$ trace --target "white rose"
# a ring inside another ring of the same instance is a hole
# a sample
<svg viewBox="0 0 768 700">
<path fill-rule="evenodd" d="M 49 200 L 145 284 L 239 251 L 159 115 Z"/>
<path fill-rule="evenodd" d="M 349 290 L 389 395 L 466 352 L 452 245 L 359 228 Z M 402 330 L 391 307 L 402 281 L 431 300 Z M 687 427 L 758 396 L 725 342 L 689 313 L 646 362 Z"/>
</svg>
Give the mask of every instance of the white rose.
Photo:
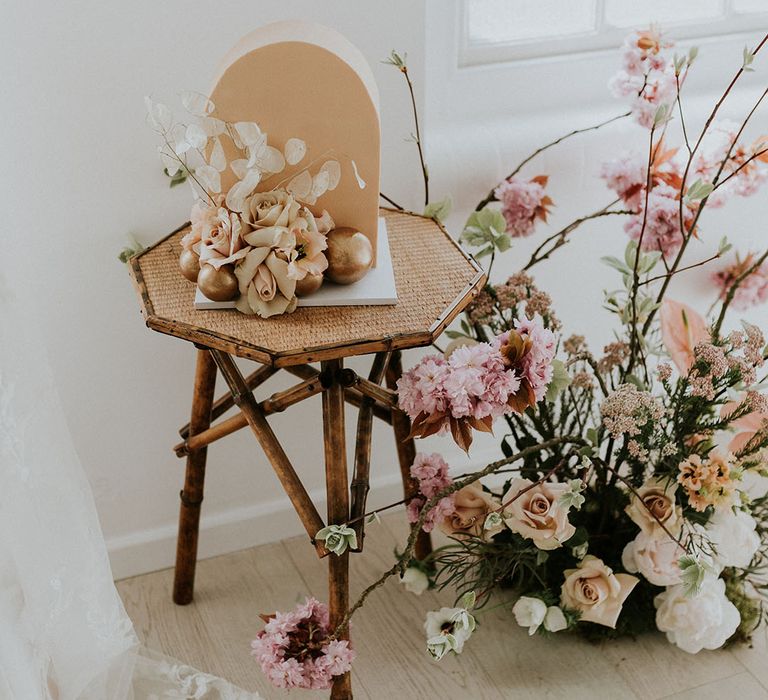
<svg viewBox="0 0 768 700">
<path fill-rule="evenodd" d="M 685 553 L 685 549 L 661 530 L 652 534 L 642 531 L 636 536 L 635 540 L 627 544 L 622 554 L 622 564 L 629 573 L 639 573 L 647 579 L 651 584 L 659 586 L 669 586 L 681 583 L 681 574 L 678 561 Z"/>
<path fill-rule="evenodd" d="M 405 586 L 406 590 L 417 595 L 420 595 L 429 588 L 429 578 L 422 570 L 415 567 L 408 567 L 399 581 Z"/>
<path fill-rule="evenodd" d="M 539 627 L 544 622 L 547 612 L 547 606 L 541 599 L 533 597 L 521 596 L 513 606 L 512 611 L 518 624 L 523 627 L 527 627 L 529 635 L 535 634 Z"/>
<path fill-rule="evenodd" d="M 722 646 L 736 631 L 740 623 L 740 616 L 738 611 L 725 595 L 725 583 L 722 579 L 708 576 L 704 581 L 698 593 L 688 597 L 682 584 L 670 587 L 655 598 L 657 628 L 665 633 L 669 641 L 688 653 L 697 653 L 703 649 L 716 649 Z"/>
<path fill-rule="evenodd" d="M 747 511 L 727 509 L 729 510 L 717 510 L 706 525 L 706 532 L 715 550 L 714 558 L 717 564 L 722 567 L 730 567 L 743 568 L 747 567 L 760 547 L 761 541 L 756 529 L 756 521 Z"/>
</svg>

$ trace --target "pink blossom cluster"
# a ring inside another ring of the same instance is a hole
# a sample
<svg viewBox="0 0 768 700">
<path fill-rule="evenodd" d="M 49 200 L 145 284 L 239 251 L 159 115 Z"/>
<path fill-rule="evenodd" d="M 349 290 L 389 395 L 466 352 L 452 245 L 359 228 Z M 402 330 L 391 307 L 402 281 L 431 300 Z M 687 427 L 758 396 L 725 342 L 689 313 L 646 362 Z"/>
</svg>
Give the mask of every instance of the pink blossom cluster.
<svg viewBox="0 0 768 700">
<path fill-rule="evenodd" d="M 544 176 L 540 176 L 527 180 L 514 176 L 498 185 L 494 191 L 495 198 L 501 202 L 503 215 L 506 222 L 506 232 L 512 237 L 525 237 L 533 234 L 536 218 L 546 221 L 548 208 L 552 203 L 550 198 L 545 194 L 545 187 L 548 179 Z"/>
<path fill-rule="evenodd" d="M 603 163 L 600 172 L 600 177 L 604 179 L 608 187 L 616 193 L 628 210 L 638 211 L 642 206 L 647 175 L 647 162 L 637 154 L 624 154 L 616 159 Z"/>
<path fill-rule="evenodd" d="M 735 309 L 744 310 L 764 302 L 768 299 L 768 262 L 764 262 L 740 282 L 734 293 L 731 304 Z M 737 257 L 736 261 L 712 273 L 712 280 L 721 290 L 720 298 L 724 300 L 736 280 L 754 266 L 755 260 L 753 255 L 749 255 L 742 260 Z"/>
<path fill-rule="evenodd" d="M 556 338 L 552 331 L 544 327 L 541 317 L 536 315 L 531 319 L 523 318 L 518 320 L 515 325 L 515 330 L 525 342 L 528 348 L 515 368 L 521 379 L 531 390 L 537 402 L 543 399 L 554 372 L 552 364 L 556 349 Z M 492 344 L 501 349 L 509 340 L 510 332 L 508 331 L 496 337 Z"/>
<path fill-rule="evenodd" d="M 680 210 L 679 191 L 672 187 L 662 183 L 653 188 L 648 196 L 647 213 L 645 211 L 645 195 L 639 212 L 630 217 L 624 226 L 624 230 L 631 239 L 638 241 L 642 239 L 641 248 L 645 251 L 659 251 L 666 257 L 673 255 L 678 251 L 683 241 L 680 223 Z M 689 206 L 683 205 L 685 231 L 692 221 L 692 211 Z"/>
<path fill-rule="evenodd" d="M 418 453 L 410 470 L 411 475 L 419 484 L 419 496 L 410 500 L 407 506 L 407 516 L 410 523 L 414 523 L 418 521 L 422 509 L 428 499 L 447 487 L 452 485 L 453 481 L 448 474 L 448 465 L 438 453 L 426 454 Z M 450 495 L 439 500 L 427 515 L 422 527 L 425 532 L 431 532 L 435 526 L 454 513 L 455 509 L 454 496 Z"/>
<path fill-rule="evenodd" d="M 519 389 L 520 380 L 516 373 L 507 367 L 498 348 L 485 342 L 456 348 L 447 360 L 435 355 L 426 356 L 413 368 L 405 373 L 398 382 L 399 405 L 413 420 L 424 415 L 440 414 L 457 419 L 471 416 L 478 419 L 498 417 L 509 410 L 507 403 L 509 396 Z"/>
<path fill-rule="evenodd" d="M 334 676 L 342 675 L 350 670 L 355 654 L 346 640 L 330 640 L 329 613 L 326 605 L 310 597 L 291 612 L 278 612 L 267 618 L 265 627 L 251 643 L 251 652 L 272 684 L 281 688 L 330 689 Z"/>
<path fill-rule="evenodd" d="M 663 51 L 673 46 L 672 42 L 665 41 L 656 29 L 632 32 L 624 41 L 622 67 L 608 84 L 615 97 L 629 98 L 631 110 L 637 122 L 648 129 L 653 125 L 654 116 L 660 104 L 668 104 L 673 101 L 676 93 L 676 86 L 673 62 Z"/>
</svg>

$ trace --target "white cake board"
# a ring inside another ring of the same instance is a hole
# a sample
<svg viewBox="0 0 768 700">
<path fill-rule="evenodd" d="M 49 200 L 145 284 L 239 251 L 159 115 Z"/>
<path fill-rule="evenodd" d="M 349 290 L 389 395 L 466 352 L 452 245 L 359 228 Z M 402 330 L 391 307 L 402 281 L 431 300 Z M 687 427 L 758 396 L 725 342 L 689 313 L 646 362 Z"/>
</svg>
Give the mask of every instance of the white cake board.
<svg viewBox="0 0 768 700">
<path fill-rule="evenodd" d="M 373 268 L 359 281 L 350 285 L 338 285 L 326 280 L 318 291 L 307 297 L 298 299 L 298 306 L 344 306 L 367 305 L 393 305 L 397 303 L 397 294 L 385 219 L 381 216 L 378 220 L 377 257 L 377 265 Z M 235 301 L 216 302 L 205 297 L 201 291 L 197 288 L 193 307 L 200 310 L 230 309 L 235 307 Z"/>
</svg>

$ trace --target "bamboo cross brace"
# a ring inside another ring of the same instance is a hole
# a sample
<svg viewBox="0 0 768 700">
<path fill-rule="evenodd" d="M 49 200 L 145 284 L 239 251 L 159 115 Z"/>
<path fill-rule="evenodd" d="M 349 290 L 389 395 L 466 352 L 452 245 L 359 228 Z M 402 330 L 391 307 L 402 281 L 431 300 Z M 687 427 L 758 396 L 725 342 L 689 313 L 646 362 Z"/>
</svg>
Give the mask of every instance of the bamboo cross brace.
<svg viewBox="0 0 768 700">
<path fill-rule="evenodd" d="M 266 365 L 260 367 L 246 377 L 245 380 L 247 386 L 252 391 L 263 383 L 277 372 L 277 368 Z M 235 405 L 231 393 L 227 392 L 214 402 L 211 412 L 211 421 L 214 421 Z M 190 427 L 189 422 L 178 431 L 180 435 L 185 441 L 189 437 Z M 245 427 L 245 423 L 240 427 Z"/>
<path fill-rule="evenodd" d="M 379 385 L 369 379 L 365 379 L 353 373 L 353 377 L 350 386 L 354 386 L 357 389 L 365 396 L 371 398 L 390 409 L 397 407 L 397 395 L 395 391 Z"/>
<path fill-rule="evenodd" d="M 288 366 L 282 369 L 303 379 L 319 376 L 319 371 L 309 365 L 304 364 Z M 386 423 L 391 425 L 391 406 L 387 403 L 382 403 L 378 401 L 374 401 L 373 406 L 373 412 L 376 417 Z M 353 386 L 345 386 L 344 393 L 345 399 L 349 404 L 359 408 L 362 404 L 364 396 L 358 389 Z"/>
<path fill-rule="evenodd" d="M 224 420 L 208 429 L 190 437 L 183 442 L 176 445 L 174 451 L 178 457 L 182 457 L 197 449 L 210 444 L 248 425 L 248 421 L 242 412 L 230 418 Z M 269 398 L 259 403 L 260 408 L 265 416 L 282 411 L 292 405 L 323 391 L 323 387 L 319 378 L 314 379 L 308 379 L 284 391 L 275 393 Z"/>
<path fill-rule="evenodd" d="M 324 524 L 314 504 L 267 421 L 263 411 L 248 388 L 242 375 L 229 354 L 216 349 L 210 349 L 211 354 L 231 391 L 234 401 L 241 411 L 284 488 L 319 555 L 323 556 L 328 553 L 323 544 L 314 540 L 316 533 L 323 528 Z"/>
<path fill-rule="evenodd" d="M 362 400 L 358 415 L 354 469 L 350 490 L 351 494 L 351 502 L 350 519 L 353 523 L 353 528 L 356 532 L 359 552 L 363 551 L 365 522 L 363 515 L 365 514 L 367 497 L 369 490 L 371 447 L 371 438 L 373 418 L 373 409 L 374 399 L 366 395 Z M 390 352 L 376 353 L 369 375 L 369 381 L 378 384 L 382 383 L 391 354 Z"/>
</svg>

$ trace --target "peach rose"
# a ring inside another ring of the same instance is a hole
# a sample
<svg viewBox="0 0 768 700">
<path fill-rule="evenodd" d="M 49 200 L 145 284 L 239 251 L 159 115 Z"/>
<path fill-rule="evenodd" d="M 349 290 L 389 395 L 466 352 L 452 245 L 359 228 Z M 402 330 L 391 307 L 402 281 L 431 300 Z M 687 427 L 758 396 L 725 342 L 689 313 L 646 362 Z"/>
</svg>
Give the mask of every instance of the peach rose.
<svg viewBox="0 0 768 700">
<path fill-rule="evenodd" d="M 633 522 L 639 526 L 644 533 L 651 535 L 664 531 L 659 522 L 660 520 L 674 535 L 679 531 L 681 516 L 680 508 L 675 505 L 675 493 L 678 485 L 673 481 L 660 479 L 650 479 L 630 497 L 630 504 L 626 507 L 626 512 Z"/>
<path fill-rule="evenodd" d="M 577 569 L 565 570 L 565 578 L 561 591 L 561 601 L 562 607 L 579 611 L 581 615 L 580 620 L 614 628 L 624 602 L 639 580 L 635 577 L 627 574 L 616 574 L 600 559 L 588 554 L 579 564 Z"/>
<path fill-rule="evenodd" d="M 251 228 L 264 228 L 277 226 L 288 227 L 292 225 L 299 214 L 300 205 L 295 200 L 293 196 L 286 191 L 278 190 L 277 191 L 257 192 L 246 199 L 245 208 L 242 214 L 242 221 Z"/>
<path fill-rule="evenodd" d="M 328 247 L 326 234 L 333 226 L 333 221 L 325 210 L 321 219 L 316 219 L 309 209 L 302 207 L 301 214 L 292 225 L 291 230 L 295 237 L 295 248 L 286 252 L 289 262 L 288 273 L 291 278 L 298 280 L 304 279 L 307 274 L 317 275 L 322 273 L 328 268 L 328 261 L 324 252 Z M 319 226 L 323 227 L 322 231 Z"/>
<path fill-rule="evenodd" d="M 240 292 L 236 305 L 241 312 L 249 314 L 255 313 L 264 318 L 285 313 L 291 313 L 296 307 L 297 301 L 295 293 L 296 281 L 288 276 L 288 262 L 278 255 L 278 250 L 292 247 L 294 243 L 293 235 L 286 229 L 266 228 L 246 234 L 246 240 L 253 247 L 235 268 L 235 274 L 238 280 Z"/>
<path fill-rule="evenodd" d="M 249 249 L 242 237 L 243 231 L 240 216 L 224 208 L 219 208 L 214 219 L 207 222 L 202 230 L 199 253 L 201 266 L 206 263 L 217 269 L 224 265 L 233 263 L 245 257 Z"/>
<path fill-rule="evenodd" d="M 182 237 L 181 242 L 182 247 L 186 250 L 192 250 L 199 255 L 200 253 L 200 244 L 203 232 L 213 226 L 217 217 L 222 198 L 223 197 L 219 196 L 214 198 L 214 206 L 200 199 L 196 200 L 191 210 L 190 219 L 191 226 L 189 232 Z"/>
<path fill-rule="evenodd" d="M 491 495 L 474 485 L 470 485 L 461 489 L 454 494 L 454 512 L 443 520 L 440 526 L 441 531 L 450 536 L 469 535 L 480 537 L 486 534 L 493 534 L 492 531 L 484 531 L 485 519 L 490 512 L 498 508 L 499 504 Z"/>
<path fill-rule="evenodd" d="M 575 528 L 568 520 L 568 508 L 559 503 L 559 497 L 571 487 L 567 484 L 545 482 L 532 487 L 533 482 L 527 479 L 517 478 L 512 481 L 501 502 L 506 503 L 514 499 L 505 509 L 505 522 L 510 529 L 528 539 L 532 539 L 537 548 L 544 550 L 557 549 L 575 533 Z M 514 498 L 527 488 L 524 494 Z"/>
</svg>

